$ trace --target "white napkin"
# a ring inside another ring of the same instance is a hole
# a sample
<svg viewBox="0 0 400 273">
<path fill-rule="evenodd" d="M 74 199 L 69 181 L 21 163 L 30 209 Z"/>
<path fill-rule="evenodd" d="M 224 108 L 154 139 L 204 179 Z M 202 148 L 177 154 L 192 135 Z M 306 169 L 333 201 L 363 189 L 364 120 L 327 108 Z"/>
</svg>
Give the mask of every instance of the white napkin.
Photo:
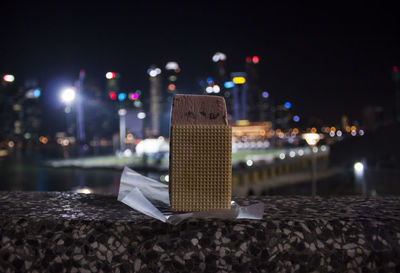
<svg viewBox="0 0 400 273">
<path fill-rule="evenodd" d="M 264 203 L 260 202 L 249 206 L 239 206 L 236 202 L 231 201 L 231 210 L 221 210 L 197 212 L 185 213 L 178 214 L 169 212 L 165 213 L 161 212 L 156 206 L 170 211 L 170 207 L 168 185 L 162 183 L 147 177 L 143 176 L 127 167 L 125 167 L 121 176 L 118 200 L 138 211 L 144 214 L 159 220 L 163 222 L 175 225 L 190 217 L 197 218 L 240 219 L 262 219 L 264 211 Z"/>
</svg>

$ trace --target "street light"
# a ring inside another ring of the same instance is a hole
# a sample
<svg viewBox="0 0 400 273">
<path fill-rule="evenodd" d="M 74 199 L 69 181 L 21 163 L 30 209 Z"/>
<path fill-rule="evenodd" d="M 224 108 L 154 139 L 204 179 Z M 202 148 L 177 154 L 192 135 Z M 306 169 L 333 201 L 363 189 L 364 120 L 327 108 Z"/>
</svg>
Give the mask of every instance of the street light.
<svg viewBox="0 0 400 273">
<path fill-rule="evenodd" d="M 66 87 L 68 88 L 64 88 L 61 92 L 61 101 L 67 105 L 71 103 L 75 100 L 76 96 L 76 89 L 72 87 Z"/>
<path fill-rule="evenodd" d="M 365 177 L 365 168 L 366 164 L 365 160 L 360 161 L 362 162 L 356 162 L 353 167 L 354 169 L 354 173 L 356 185 L 361 187 L 361 190 L 362 196 L 366 197 L 367 193 L 367 187 Z"/>
<path fill-rule="evenodd" d="M 312 170 L 312 196 L 315 197 L 316 193 L 316 186 L 317 174 L 317 170 L 316 153 L 312 152 L 311 154 Z M 304 133 L 303 135 L 302 133 L 302 138 L 306 140 L 307 144 L 312 148 L 314 148 L 322 137 L 321 136 L 320 134 L 316 133 Z"/>
</svg>

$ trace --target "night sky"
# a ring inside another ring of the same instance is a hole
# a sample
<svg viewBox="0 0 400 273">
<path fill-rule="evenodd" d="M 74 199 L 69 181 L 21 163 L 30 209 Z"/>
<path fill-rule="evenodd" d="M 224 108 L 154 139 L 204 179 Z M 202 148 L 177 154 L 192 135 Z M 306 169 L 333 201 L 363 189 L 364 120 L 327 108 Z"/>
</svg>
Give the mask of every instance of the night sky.
<svg viewBox="0 0 400 273">
<path fill-rule="evenodd" d="M 119 5 L 112 1 L 108 3 L 87 5 L 79 3 L 53 6 L 33 4 L 21 6 L 4 3 L 0 11 L 1 34 L 0 51 L 0 73 L 13 73 L 18 78 L 37 77 L 44 88 L 44 95 L 50 97 L 56 94 L 57 81 L 62 82 L 73 81 L 81 69 L 86 69 L 88 78 L 105 81 L 104 76 L 107 71 L 120 72 L 123 88 L 148 90 L 146 69 L 153 63 L 163 68 L 168 60 L 176 60 L 182 67 L 180 87 L 189 91 L 199 91 L 198 78 L 210 75 L 213 71 L 212 55 L 218 51 L 227 53 L 227 65 L 230 72 L 244 70 L 245 57 L 256 55 L 260 57 L 259 69 L 262 87 L 269 92 L 276 102 L 292 101 L 294 112 L 303 117 L 317 116 L 328 122 L 338 122 L 342 114 L 349 114 L 350 120 L 361 119 L 362 108 L 367 105 L 382 105 L 389 113 L 394 103 L 394 86 L 390 76 L 393 65 L 400 65 L 400 6 L 384 6 L 379 2 L 372 4 L 354 4 L 323 1 L 325 5 L 301 6 L 290 3 L 277 5 L 246 2 L 223 4 L 200 2 L 182 5 L 167 3 L 160 5 L 141 4 Z"/>
</svg>

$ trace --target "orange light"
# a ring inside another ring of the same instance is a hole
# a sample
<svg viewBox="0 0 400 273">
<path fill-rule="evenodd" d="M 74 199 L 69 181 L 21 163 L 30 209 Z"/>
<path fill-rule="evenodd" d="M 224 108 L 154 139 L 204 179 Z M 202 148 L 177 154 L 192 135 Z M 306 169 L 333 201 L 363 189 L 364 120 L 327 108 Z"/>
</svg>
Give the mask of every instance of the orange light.
<svg viewBox="0 0 400 273">
<path fill-rule="evenodd" d="M 350 130 L 350 126 L 346 126 L 345 129 L 346 132 L 350 132 L 351 128 Z"/>
<path fill-rule="evenodd" d="M 294 128 L 293 131 L 293 133 L 297 135 L 299 132 L 300 131 L 296 128 Z"/>
<path fill-rule="evenodd" d="M 173 91 L 177 88 L 176 87 L 174 84 L 169 84 L 168 86 L 168 90 Z"/>
<path fill-rule="evenodd" d="M 42 135 L 39 139 L 40 142 L 44 144 L 47 144 L 48 142 L 48 138 L 43 136 Z"/>
<path fill-rule="evenodd" d="M 329 129 L 334 132 L 336 131 L 336 128 L 333 126 Z"/>
<path fill-rule="evenodd" d="M 312 133 L 316 133 L 317 131 L 318 130 L 314 127 L 312 127 L 311 130 Z"/>
</svg>

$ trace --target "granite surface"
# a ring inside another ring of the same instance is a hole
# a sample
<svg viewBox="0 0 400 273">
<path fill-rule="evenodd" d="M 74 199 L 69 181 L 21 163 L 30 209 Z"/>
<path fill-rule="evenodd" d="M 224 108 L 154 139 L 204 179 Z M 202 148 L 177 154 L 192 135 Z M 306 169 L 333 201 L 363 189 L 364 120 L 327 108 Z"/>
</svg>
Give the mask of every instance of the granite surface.
<svg viewBox="0 0 400 273">
<path fill-rule="evenodd" d="M 238 220 L 232 221 L 213 219 L 209 220 L 191 219 L 177 226 L 168 225 L 138 213 L 120 202 L 113 196 L 90 195 L 54 192 L 41 193 L 29 192 L 0 192 L 0 272 L 176 272 L 400 272 L 400 197 L 372 198 L 368 199 L 354 196 L 330 198 L 292 197 L 266 197 L 255 199 L 234 199 L 240 204 L 244 205 L 261 200 L 266 204 L 263 220 Z"/>
</svg>

